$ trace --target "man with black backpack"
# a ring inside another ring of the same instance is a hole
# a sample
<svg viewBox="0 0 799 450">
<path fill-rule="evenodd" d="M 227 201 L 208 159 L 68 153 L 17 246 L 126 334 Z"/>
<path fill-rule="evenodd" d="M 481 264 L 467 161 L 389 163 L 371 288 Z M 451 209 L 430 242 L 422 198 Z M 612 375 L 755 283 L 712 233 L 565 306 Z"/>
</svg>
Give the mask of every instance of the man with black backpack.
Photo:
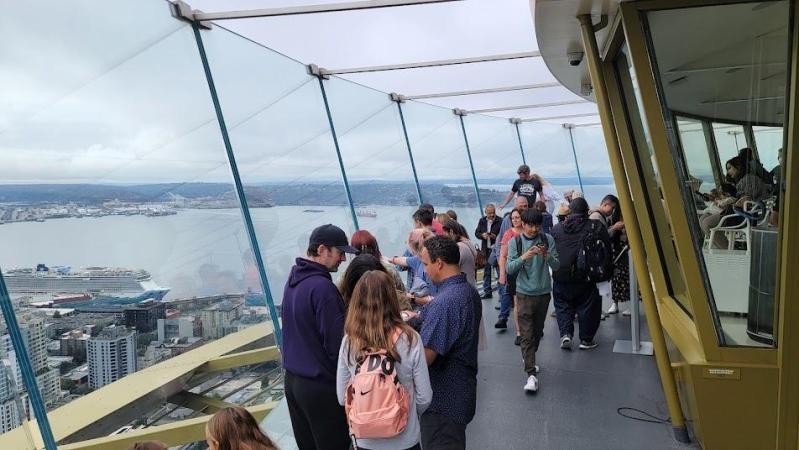
<svg viewBox="0 0 799 450">
<path fill-rule="evenodd" d="M 588 218 L 588 204 L 584 198 L 575 198 L 569 205 L 570 215 L 562 222 L 554 226 L 552 231 L 561 266 L 553 272 L 553 294 L 557 320 L 561 338 L 561 349 L 571 350 L 574 330 L 574 317 L 576 312 L 578 317 L 580 340 L 579 349 L 591 349 L 598 346 L 594 338 L 601 319 L 601 298 L 595 283 L 610 280 L 613 272 L 613 254 L 607 230 L 602 223 Z"/>
</svg>

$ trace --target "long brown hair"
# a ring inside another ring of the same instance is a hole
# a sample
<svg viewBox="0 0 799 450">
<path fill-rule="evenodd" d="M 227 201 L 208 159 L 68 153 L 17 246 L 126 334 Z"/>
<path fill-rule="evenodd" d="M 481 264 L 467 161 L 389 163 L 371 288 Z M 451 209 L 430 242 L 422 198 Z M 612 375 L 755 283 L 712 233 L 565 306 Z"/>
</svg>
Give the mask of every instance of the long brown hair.
<svg viewBox="0 0 799 450">
<path fill-rule="evenodd" d="M 245 409 L 240 406 L 232 406 L 220 410 L 211 417 L 207 424 L 208 435 L 218 444 L 218 450 L 275 450 L 276 447 L 260 428 L 254 417 Z"/>
<path fill-rule="evenodd" d="M 347 358 L 352 362 L 356 361 L 363 352 L 384 349 L 399 363 L 400 359 L 395 347 L 394 334 L 398 327 L 407 337 L 408 341 L 412 346 L 415 333 L 411 327 L 405 324 L 400 313 L 400 309 L 393 281 L 387 273 L 378 271 L 368 271 L 359 279 L 350 302 L 345 324 L 345 333 L 348 337 Z"/>
</svg>

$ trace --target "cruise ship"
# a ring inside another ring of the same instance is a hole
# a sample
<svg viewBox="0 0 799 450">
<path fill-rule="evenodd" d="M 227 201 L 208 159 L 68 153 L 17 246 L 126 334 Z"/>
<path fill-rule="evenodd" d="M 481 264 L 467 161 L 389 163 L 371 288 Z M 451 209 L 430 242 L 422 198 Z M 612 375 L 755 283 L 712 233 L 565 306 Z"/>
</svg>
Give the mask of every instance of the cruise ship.
<svg viewBox="0 0 799 450">
<path fill-rule="evenodd" d="M 10 294 L 16 297 L 29 296 L 38 302 L 73 307 L 124 304 L 129 304 L 151 299 L 161 301 L 170 289 L 156 285 L 147 271 L 121 268 L 89 267 L 74 270 L 66 266 L 57 266 L 49 267 L 44 264 L 39 264 L 34 268 L 19 268 L 9 270 L 3 274 Z"/>
</svg>

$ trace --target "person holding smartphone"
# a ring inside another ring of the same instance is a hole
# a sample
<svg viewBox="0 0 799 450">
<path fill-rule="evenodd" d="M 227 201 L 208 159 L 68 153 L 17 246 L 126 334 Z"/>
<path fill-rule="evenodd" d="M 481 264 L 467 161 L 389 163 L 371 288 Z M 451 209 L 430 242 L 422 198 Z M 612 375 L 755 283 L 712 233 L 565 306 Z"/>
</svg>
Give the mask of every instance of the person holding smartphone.
<svg viewBox="0 0 799 450">
<path fill-rule="evenodd" d="M 524 388 L 525 392 L 534 393 L 538 390 L 538 368 L 535 355 L 542 337 L 544 325 L 551 298 L 552 286 L 550 270 L 557 270 L 560 266 L 558 254 L 553 237 L 540 231 L 544 216 L 536 209 L 528 209 L 521 214 L 522 226 L 522 233 L 508 243 L 508 261 L 506 267 L 508 274 L 516 276 L 516 299 L 517 317 L 520 336 L 520 344 L 525 368 L 528 378 Z"/>
</svg>

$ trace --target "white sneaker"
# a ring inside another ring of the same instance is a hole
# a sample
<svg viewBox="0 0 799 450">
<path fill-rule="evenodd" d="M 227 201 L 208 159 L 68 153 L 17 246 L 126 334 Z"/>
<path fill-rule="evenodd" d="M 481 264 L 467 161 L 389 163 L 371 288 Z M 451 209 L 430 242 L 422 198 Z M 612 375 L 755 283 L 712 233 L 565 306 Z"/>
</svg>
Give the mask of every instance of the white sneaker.
<svg viewBox="0 0 799 450">
<path fill-rule="evenodd" d="M 607 314 L 617 314 L 618 312 L 618 307 L 617 303 L 614 302 L 607 311 Z"/>
<path fill-rule="evenodd" d="M 567 335 L 561 337 L 561 346 L 560 346 L 562 349 L 571 350 L 571 337 Z"/>
<path fill-rule="evenodd" d="M 630 310 L 626 310 L 622 312 L 622 315 L 626 317 L 632 316 L 631 315 L 631 314 Z"/>
<path fill-rule="evenodd" d="M 535 375 L 530 375 L 527 380 L 526 384 L 525 384 L 523 389 L 527 392 L 535 393 L 538 389 L 538 381 Z"/>
</svg>

